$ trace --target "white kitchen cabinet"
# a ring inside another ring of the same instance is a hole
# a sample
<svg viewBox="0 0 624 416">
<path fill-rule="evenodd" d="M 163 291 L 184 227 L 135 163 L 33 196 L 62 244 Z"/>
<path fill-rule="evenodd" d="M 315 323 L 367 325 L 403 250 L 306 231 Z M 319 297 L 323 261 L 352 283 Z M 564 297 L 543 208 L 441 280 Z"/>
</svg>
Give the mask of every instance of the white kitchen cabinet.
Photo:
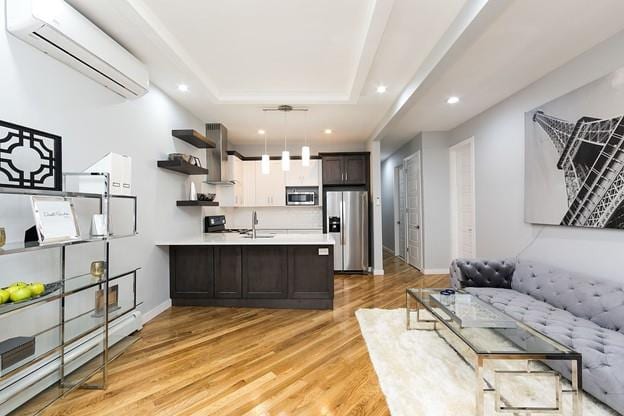
<svg viewBox="0 0 624 416">
<path fill-rule="evenodd" d="M 234 202 L 233 206 L 237 207 L 244 206 L 244 200 L 243 167 L 244 162 L 237 157 L 230 155 L 228 158 L 228 166 L 230 170 L 229 179 L 234 181 L 234 185 L 232 186 L 232 190 Z"/>
<path fill-rule="evenodd" d="M 230 155 L 228 159 L 227 167 L 222 176 L 224 181 L 233 181 L 234 185 L 216 185 L 217 199 L 221 207 L 239 207 L 244 206 L 245 179 L 244 174 L 244 162 L 237 157 Z"/>
<path fill-rule="evenodd" d="M 306 167 L 303 166 L 301 160 L 291 160 L 291 168 L 289 172 L 286 172 L 285 181 L 286 186 L 293 187 L 318 187 L 320 183 L 320 161 L 315 159 L 310 160 L 310 165 Z"/>
<path fill-rule="evenodd" d="M 263 174 L 261 170 L 261 161 L 255 161 L 255 206 L 285 206 L 285 175 L 281 168 L 281 161 L 272 161 L 270 163 L 270 170 L 269 174 Z"/>
<path fill-rule="evenodd" d="M 260 163 L 253 161 L 243 161 L 242 164 L 242 178 L 241 182 L 242 188 L 242 197 L 241 206 L 247 207 L 251 207 L 256 206 L 256 188 L 255 177 L 256 163 Z"/>
</svg>

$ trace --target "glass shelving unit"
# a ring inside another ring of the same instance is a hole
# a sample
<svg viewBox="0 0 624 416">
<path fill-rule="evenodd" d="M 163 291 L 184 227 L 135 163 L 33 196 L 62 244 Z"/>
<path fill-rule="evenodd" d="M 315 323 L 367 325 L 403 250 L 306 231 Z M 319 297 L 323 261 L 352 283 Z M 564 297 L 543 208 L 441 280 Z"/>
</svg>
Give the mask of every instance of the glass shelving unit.
<svg viewBox="0 0 624 416">
<path fill-rule="evenodd" d="M 90 388 L 105 389 L 107 385 L 108 365 L 138 339 L 137 334 L 125 335 L 125 331 L 117 331 L 123 324 L 123 318 L 137 309 L 137 273 L 141 268 L 135 268 L 110 276 L 110 245 L 112 240 L 137 235 L 137 200 L 135 196 L 110 195 L 109 173 L 65 173 L 63 183 L 66 190 L 68 177 L 95 176 L 102 180 L 102 193 L 34 190 L 0 187 L 0 195 L 37 196 L 56 196 L 96 200 L 99 209 L 97 213 L 105 216 L 107 228 L 104 236 L 92 237 L 70 242 L 41 245 L 37 243 L 9 243 L 0 248 L 0 257 L 44 250 L 52 250 L 58 253 L 60 266 L 57 280 L 46 283 L 46 292 L 41 296 L 27 301 L 0 305 L 0 329 L 12 323 L 19 325 L 19 320 L 29 311 L 36 316 L 55 310 L 58 315 L 54 322 L 27 335 L 35 338 L 35 350 L 33 354 L 10 366 L 0 370 L 0 414 L 36 415 L 60 398 L 77 388 Z M 73 275 L 68 275 L 67 266 L 71 256 L 67 249 L 71 246 L 98 242 L 103 245 L 105 266 L 103 275 L 95 277 L 89 273 Z M 117 198 L 129 200 L 132 204 L 131 232 L 119 235 L 111 233 L 111 201 Z M 84 296 L 91 296 L 94 300 L 96 291 L 102 291 L 103 301 L 103 310 L 96 310 L 95 303 L 84 302 Z M 115 308 L 109 307 L 109 290 L 112 284 L 117 285 L 118 304 Z M 82 307 L 74 314 L 68 306 L 74 303 Z"/>
</svg>

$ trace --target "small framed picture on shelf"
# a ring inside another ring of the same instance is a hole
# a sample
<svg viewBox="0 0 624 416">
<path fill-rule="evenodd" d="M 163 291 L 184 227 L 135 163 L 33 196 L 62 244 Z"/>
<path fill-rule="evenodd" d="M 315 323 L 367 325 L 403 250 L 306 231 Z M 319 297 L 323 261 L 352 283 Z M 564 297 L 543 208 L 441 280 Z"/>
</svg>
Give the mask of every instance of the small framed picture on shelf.
<svg viewBox="0 0 624 416">
<path fill-rule="evenodd" d="M 31 203 L 39 242 L 41 245 L 75 241 L 81 239 L 73 202 L 71 198 L 63 197 L 39 196 L 31 196 Z"/>
<path fill-rule="evenodd" d="M 109 313 L 120 308 L 119 305 L 119 290 L 118 285 L 114 285 L 109 287 L 108 301 L 109 309 Z M 105 294 L 103 289 L 100 289 L 95 292 L 95 311 L 94 316 L 100 316 L 104 315 L 105 309 Z"/>
</svg>

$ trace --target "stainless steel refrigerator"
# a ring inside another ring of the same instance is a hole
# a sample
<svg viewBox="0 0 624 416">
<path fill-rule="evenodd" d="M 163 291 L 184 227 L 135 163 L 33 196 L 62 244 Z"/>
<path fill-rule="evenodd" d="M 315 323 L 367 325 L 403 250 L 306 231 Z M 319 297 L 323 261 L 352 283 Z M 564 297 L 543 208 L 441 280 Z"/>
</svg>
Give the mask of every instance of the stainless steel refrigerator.
<svg viewBox="0 0 624 416">
<path fill-rule="evenodd" d="M 333 236 L 336 242 L 334 250 L 334 271 L 342 271 L 364 272 L 369 270 L 369 231 L 368 220 L 369 214 L 368 193 L 364 191 L 327 191 L 326 196 L 326 228 L 328 233 Z"/>
</svg>

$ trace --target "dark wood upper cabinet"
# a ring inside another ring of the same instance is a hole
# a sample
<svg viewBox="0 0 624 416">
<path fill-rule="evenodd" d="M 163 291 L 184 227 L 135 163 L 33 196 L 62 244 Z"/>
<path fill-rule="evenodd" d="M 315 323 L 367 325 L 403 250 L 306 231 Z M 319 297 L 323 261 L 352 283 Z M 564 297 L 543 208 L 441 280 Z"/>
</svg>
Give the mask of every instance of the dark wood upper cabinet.
<svg viewBox="0 0 624 416">
<path fill-rule="evenodd" d="M 322 162 L 322 180 L 324 185 L 339 185 L 343 184 L 344 174 L 344 158 L 340 156 L 335 157 L 323 157 Z"/>
<path fill-rule="evenodd" d="M 323 186 L 364 186 L 368 185 L 369 177 L 369 153 L 344 153 L 342 154 L 321 154 L 322 162 Z"/>
<path fill-rule="evenodd" d="M 205 246 L 172 246 L 170 256 L 171 283 L 170 288 L 172 298 L 181 298 L 212 297 L 214 292 L 214 264 L 213 247 Z"/>
<path fill-rule="evenodd" d="M 351 156 L 344 156 L 344 166 L 345 176 L 344 185 L 366 185 L 367 183 L 368 172 L 367 165 L 367 157 L 363 155 L 355 155 Z"/>
<path fill-rule="evenodd" d="M 214 277 L 214 298 L 231 299 L 241 298 L 242 294 L 242 250 L 240 246 L 216 246 L 214 250 L 215 263 L 214 268 L 215 272 Z"/>
<path fill-rule="evenodd" d="M 281 246 L 247 246 L 242 248 L 243 252 L 243 298 L 252 299 L 278 299 L 287 298 L 288 293 L 288 252 L 287 247 Z"/>
</svg>

